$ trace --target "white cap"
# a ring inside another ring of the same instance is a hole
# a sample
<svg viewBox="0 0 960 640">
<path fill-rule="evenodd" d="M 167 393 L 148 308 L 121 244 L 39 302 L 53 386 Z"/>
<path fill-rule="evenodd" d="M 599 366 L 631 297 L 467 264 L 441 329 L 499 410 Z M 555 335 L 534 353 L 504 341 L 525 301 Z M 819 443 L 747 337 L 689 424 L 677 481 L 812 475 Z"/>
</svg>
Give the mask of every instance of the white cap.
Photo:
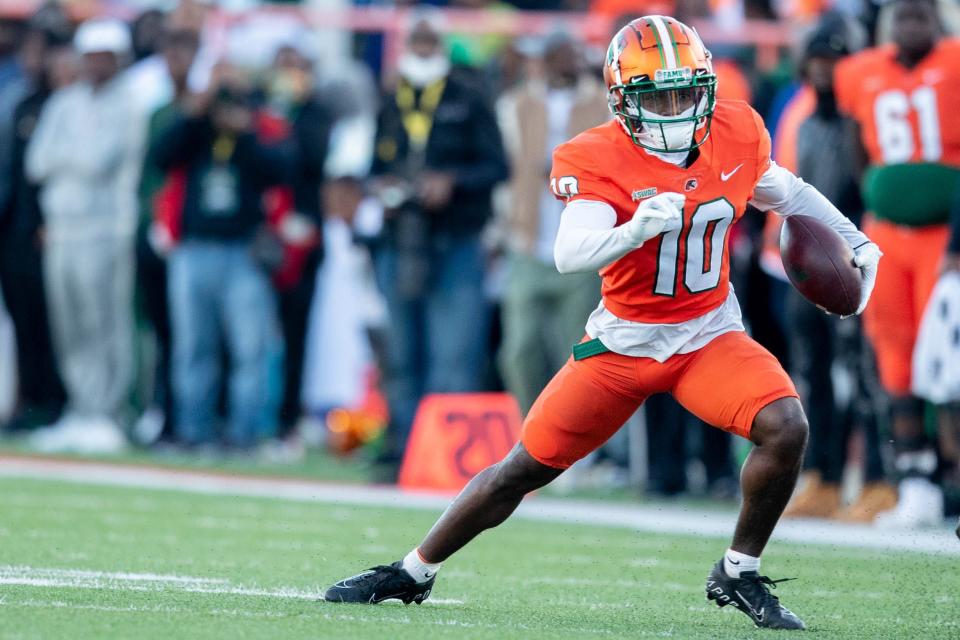
<svg viewBox="0 0 960 640">
<path fill-rule="evenodd" d="M 131 39 L 130 30 L 124 22 L 116 19 L 105 18 L 88 20 L 79 26 L 74 37 L 74 46 L 78 53 L 85 54 L 107 52 L 121 55 L 129 52 L 131 48 Z"/>
</svg>

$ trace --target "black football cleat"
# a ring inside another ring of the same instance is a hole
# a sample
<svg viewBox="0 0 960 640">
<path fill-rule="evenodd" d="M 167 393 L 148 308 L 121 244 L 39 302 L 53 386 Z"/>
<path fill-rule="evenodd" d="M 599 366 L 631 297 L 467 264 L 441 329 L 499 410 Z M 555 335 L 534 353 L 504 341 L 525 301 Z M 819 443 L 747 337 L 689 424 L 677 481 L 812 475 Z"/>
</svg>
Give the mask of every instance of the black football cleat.
<svg viewBox="0 0 960 640">
<path fill-rule="evenodd" d="M 329 602 L 372 604 L 376 604 L 389 599 L 399 599 L 405 604 L 415 603 L 419 605 L 429 597 L 435 580 L 435 575 L 425 582 L 418 583 L 408 572 L 401 568 L 401 562 L 397 561 L 390 565 L 381 565 L 335 583 L 325 592 L 324 599 Z"/>
<path fill-rule="evenodd" d="M 730 605 L 735 607 L 750 617 L 757 627 L 788 630 L 805 630 L 806 626 L 802 620 L 779 602 L 778 598 L 771 594 L 768 587 L 776 588 L 776 584 L 790 579 L 774 581 L 765 576 L 761 576 L 756 572 L 742 572 L 740 578 L 732 578 L 725 573 L 722 560 L 716 563 L 708 576 L 706 586 L 707 598 L 716 602 L 719 607 Z"/>
</svg>

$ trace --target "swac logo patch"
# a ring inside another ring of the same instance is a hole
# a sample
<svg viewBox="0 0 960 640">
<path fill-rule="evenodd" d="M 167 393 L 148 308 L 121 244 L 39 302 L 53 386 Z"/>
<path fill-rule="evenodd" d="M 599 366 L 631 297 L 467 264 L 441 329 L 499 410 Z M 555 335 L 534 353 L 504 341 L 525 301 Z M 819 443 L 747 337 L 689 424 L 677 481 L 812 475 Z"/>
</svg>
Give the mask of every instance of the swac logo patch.
<svg viewBox="0 0 960 640">
<path fill-rule="evenodd" d="M 685 191 L 691 191 L 697 188 L 698 182 L 696 178 L 691 178 L 686 181 L 684 188 Z"/>
<path fill-rule="evenodd" d="M 656 187 L 650 187 L 644 189 L 633 191 L 631 195 L 633 201 L 635 202 L 656 195 L 658 191 Z"/>
</svg>

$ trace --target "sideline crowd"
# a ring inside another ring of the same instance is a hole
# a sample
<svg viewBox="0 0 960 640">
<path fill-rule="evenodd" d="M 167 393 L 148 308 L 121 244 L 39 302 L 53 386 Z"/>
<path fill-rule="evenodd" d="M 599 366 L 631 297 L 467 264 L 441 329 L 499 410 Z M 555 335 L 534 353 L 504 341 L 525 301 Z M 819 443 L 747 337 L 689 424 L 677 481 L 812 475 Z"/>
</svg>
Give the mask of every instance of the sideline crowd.
<svg viewBox="0 0 960 640">
<path fill-rule="evenodd" d="M 387 423 L 375 460 L 384 477 L 395 475 L 420 397 L 433 392 L 508 390 L 525 412 L 583 333 L 584 321 L 601 298 L 597 274 L 559 275 L 553 264 L 553 246 L 562 206 L 548 191 L 552 148 L 610 117 L 599 72 L 603 50 L 558 27 L 544 36 L 489 38 L 447 37 L 436 9 L 416 12 L 393 71 L 381 76 L 360 60 L 321 61 L 302 30 L 277 36 L 267 61 L 255 66 L 212 57 L 205 36 L 206 6 L 185 1 L 170 12 L 146 11 L 130 23 L 102 16 L 76 24 L 54 3 L 25 20 L 0 19 L 0 287 L 16 336 L 17 402 L 4 427 L 41 451 L 117 452 L 130 445 L 296 457 L 316 421 L 341 408 L 376 414 Z M 786 283 L 775 246 L 775 222 L 754 211 L 731 236 L 732 274 L 750 329 L 794 374 L 812 422 L 806 481 L 787 515 L 867 521 L 897 505 L 897 481 L 924 514 L 960 505 L 960 410 L 948 403 L 936 409 L 939 439 L 923 432 L 924 405 L 880 370 L 859 319 L 837 320 L 809 305 Z M 867 18 L 832 12 L 804 31 L 800 49 L 772 69 L 757 69 L 750 47 L 714 47 L 720 99 L 748 100 L 764 115 L 775 137 L 774 158 L 813 184 L 859 225 L 864 209 L 850 120 L 838 106 L 833 70 L 842 59 L 874 42 L 875 12 Z M 737 496 L 737 449 L 728 434 L 703 426 L 668 397 L 647 402 L 648 492 L 669 496 L 691 491 L 728 499 Z M 624 482 L 627 452 L 616 438 L 584 465 L 603 470 L 605 482 Z M 852 460 L 863 482 L 859 496 L 844 496 L 842 480 Z M 376 37 L 357 35 L 358 50 L 377 46 Z M 944 248 L 928 244 L 938 269 Z"/>
</svg>

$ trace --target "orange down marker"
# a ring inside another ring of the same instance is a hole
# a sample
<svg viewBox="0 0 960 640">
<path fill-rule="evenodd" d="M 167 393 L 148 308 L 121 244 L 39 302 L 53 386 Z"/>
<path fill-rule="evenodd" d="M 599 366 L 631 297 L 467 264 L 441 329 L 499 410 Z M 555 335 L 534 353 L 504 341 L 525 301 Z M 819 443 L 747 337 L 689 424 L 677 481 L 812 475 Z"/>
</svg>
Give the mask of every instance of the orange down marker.
<svg viewBox="0 0 960 640">
<path fill-rule="evenodd" d="M 461 490 L 473 476 L 488 466 L 502 459 L 519 439 L 521 422 L 519 407 L 512 395 L 504 393 L 474 393 L 470 394 L 432 394 L 425 397 L 419 405 L 400 471 L 399 486 L 405 489 L 428 490 L 453 492 Z"/>
</svg>

